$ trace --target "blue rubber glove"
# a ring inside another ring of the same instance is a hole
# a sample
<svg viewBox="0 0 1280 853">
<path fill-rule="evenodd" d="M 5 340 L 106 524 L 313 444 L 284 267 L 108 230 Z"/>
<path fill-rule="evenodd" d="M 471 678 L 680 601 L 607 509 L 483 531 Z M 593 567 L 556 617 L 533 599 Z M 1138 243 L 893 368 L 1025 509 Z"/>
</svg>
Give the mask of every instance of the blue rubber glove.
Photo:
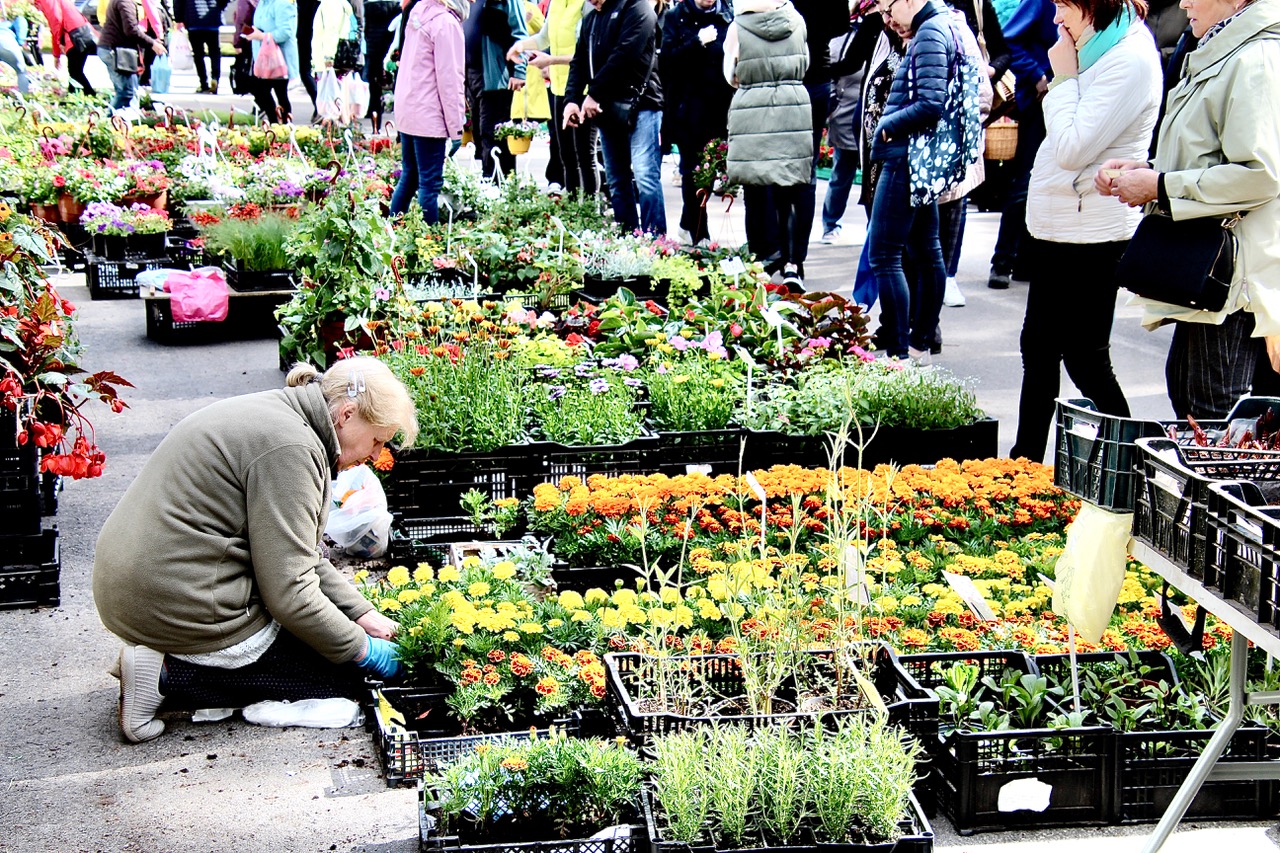
<svg viewBox="0 0 1280 853">
<path fill-rule="evenodd" d="M 398 656 L 398 646 L 391 642 L 367 635 L 368 642 L 365 657 L 357 662 L 360 667 L 374 673 L 383 679 L 391 679 L 400 674 L 402 668 Z"/>
</svg>

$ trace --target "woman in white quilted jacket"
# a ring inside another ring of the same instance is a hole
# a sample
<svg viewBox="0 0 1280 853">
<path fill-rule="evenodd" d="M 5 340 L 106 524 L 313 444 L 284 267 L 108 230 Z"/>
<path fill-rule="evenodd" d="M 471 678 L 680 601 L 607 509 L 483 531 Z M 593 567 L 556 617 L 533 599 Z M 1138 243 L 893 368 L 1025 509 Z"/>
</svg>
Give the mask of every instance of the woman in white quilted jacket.
<svg viewBox="0 0 1280 853">
<path fill-rule="evenodd" d="M 1160 56 L 1145 22 L 1146 0 L 1065 0 L 1056 4 L 1059 39 L 1048 53 L 1054 76 L 1043 102 L 1047 135 L 1034 160 L 1027 199 L 1027 227 L 1032 240 L 1032 272 L 1021 341 L 1023 368 L 1017 436 L 1010 455 L 1043 462 L 1063 365 L 1081 393 L 1106 414 L 1129 416 L 1129 407 L 1112 368 L 1109 345 L 1117 295 L 1115 268 L 1142 216 L 1099 194 L 1093 179 L 1102 163 L 1114 158 L 1130 160 L 1145 156 L 1156 123 L 1162 91 Z"/>
</svg>

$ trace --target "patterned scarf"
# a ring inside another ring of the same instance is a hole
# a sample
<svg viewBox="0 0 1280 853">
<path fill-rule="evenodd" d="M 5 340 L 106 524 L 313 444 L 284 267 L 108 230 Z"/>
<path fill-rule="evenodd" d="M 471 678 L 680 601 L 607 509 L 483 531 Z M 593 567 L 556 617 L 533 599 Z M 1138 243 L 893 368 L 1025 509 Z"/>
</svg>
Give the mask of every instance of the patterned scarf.
<svg viewBox="0 0 1280 853">
<path fill-rule="evenodd" d="M 1238 16 L 1243 9 L 1237 11 L 1225 19 L 1210 27 L 1200 39 L 1198 43 L 1198 48 L 1202 47 L 1225 28 L 1234 18 Z"/>
</svg>

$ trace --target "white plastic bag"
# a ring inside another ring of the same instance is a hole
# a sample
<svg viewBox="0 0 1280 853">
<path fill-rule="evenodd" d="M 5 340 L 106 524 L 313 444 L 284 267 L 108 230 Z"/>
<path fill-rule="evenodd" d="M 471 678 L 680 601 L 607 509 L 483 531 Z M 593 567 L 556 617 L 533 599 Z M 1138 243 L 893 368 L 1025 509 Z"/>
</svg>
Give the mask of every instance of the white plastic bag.
<svg viewBox="0 0 1280 853">
<path fill-rule="evenodd" d="M 1088 502 L 1083 502 L 1080 512 L 1068 528 L 1064 550 L 1056 565 L 1053 610 L 1068 620 L 1082 640 L 1092 643 L 1098 642 L 1107 626 L 1116 605 L 1123 584 L 1127 559 L 1127 548 L 1132 526 L 1132 513 L 1112 513 Z"/>
<path fill-rule="evenodd" d="M 282 701 L 263 701 L 244 707 L 242 715 L 246 721 L 256 725 L 274 727 L 345 728 L 363 724 L 364 717 L 359 705 L 350 699 L 337 697 L 322 699 L 309 699 L 292 702 Z"/>
<path fill-rule="evenodd" d="M 342 102 L 344 106 L 342 119 L 344 123 L 357 123 L 363 119 L 369 107 L 370 93 L 368 84 L 355 74 L 346 74 L 341 81 Z"/>
<path fill-rule="evenodd" d="M 392 518 L 382 485 L 372 470 L 366 465 L 358 465 L 340 472 L 333 486 L 333 505 L 324 532 L 344 553 L 363 558 L 376 558 L 385 553 L 389 543 Z"/>
<path fill-rule="evenodd" d="M 169 64 L 173 71 L 190 71 L 195 69 L 192 49 L 187 32 L 183 29 L 175 29 L 171 31 L 170 43 L 168 48 Z"/>
<path fill-rule="evenodd" d="M 340 121 L 342 117 L 341 88 L 335 72 L 325 70 L 319 77 L 317 83 L 316 112 L 323 119 L 333 121 Z"/>
</svg>

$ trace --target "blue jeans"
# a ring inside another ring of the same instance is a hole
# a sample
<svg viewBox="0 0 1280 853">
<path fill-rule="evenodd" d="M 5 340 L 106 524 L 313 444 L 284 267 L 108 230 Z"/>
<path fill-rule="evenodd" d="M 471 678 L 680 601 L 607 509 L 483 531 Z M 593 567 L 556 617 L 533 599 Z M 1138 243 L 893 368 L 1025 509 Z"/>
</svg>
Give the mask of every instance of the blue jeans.
<svg viewBox="0 0 1280 853">
<path fill-rule="evenodd" d="M 852 296 L 854 302 L 865 306 L 868 312 L 877 300 L 879 294 L 875 279 L 871 272 L 870 259 L 870 242 L 865 240 L 860 253 Z"/>
<path fill-rule="evenodd" d="M 13 68 L 17 76 L 19 92 L 24 95 L 28 93 L 29 87 L 29 78 L 26 71 L 24 59 L 19 55 L 16 55 L 5 48 L 0 47 L 0 62 L 8 65 Z"/>
<path fill-rule="evenodd" d="M 848 201 L 859 164 L 859 158 L 857 150 L 834 148 L 832 172 L 828 185 L 823 207 L 823 233 L 831 232 L 838 226 L 846 210 Z"/>
<path fill-rule="evenodd" d="M 659 136 L 662 115 L 660 111 L 644 110 L 637 113 L 636 127 L 629 132 L 622 128 L 602 127 L 600 136 L 614 217 L 621 229 L 629 234 L 639 228 L 650 234 L 665 234 L 667 230 L 664 199 L 660 173 L 661 155 Z M 637 218 L 637 199 L 640 213 Z"/>
<path fill-rule="evenodd" d="M 396 215 L 407 212 L 415 192 L 426 224 L 435 224 L 439 220 L 438 199 L 443 183 L 443 167 L 448 140 L 402 134 L 402 171 L 391 201 L 390 213 Z"/>
<path fill-rule="evenodd" d="M 114 53 L 112 49 L 99 46 L 97 53 L 99 58 L 107 68 L 116 93 L 111 105 L 113 111 L 127 108 L 132 102 L 138 86 L 138 74 L 122 74 L 115 69 Z"/>
<path fill-rule="evenodd" d="M 875 195 L 867 240 L 870 264 L 882 305 L 879 338 L 883 350 L 892 357 L 907 357 L 909 347 L 928 351 L 935 337 L 943 297 L 946 273 L 939 238 L 938 209 L 936 203 L 914 208 L 910 205 L 908 165 L 904 157 L 885 161 Z M 904 247 L 913 259 L 915 288 L 909 286 L 903 267 Z"/>
</svg>

